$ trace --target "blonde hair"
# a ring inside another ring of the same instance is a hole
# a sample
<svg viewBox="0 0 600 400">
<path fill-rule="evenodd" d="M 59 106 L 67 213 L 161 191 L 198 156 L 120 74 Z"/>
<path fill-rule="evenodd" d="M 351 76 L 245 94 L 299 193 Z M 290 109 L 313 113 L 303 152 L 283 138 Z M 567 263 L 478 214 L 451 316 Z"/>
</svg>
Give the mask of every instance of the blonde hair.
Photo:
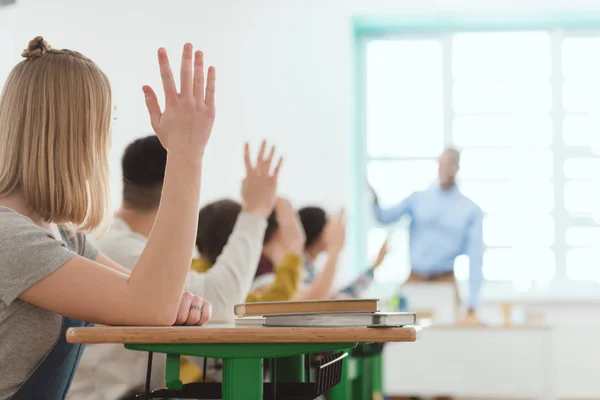
<svg viewBox="0 0 600 400">
<path fill-rule="evenodd" d="M 21 55 L 26 59 L 16 65 L 9 75 L 0 100 L 0 197 L 20 191 L 29 208 L 44 220 L 78 230 L 89 231 L 105 225 L 110 216 L 110 202 L 108 156 L 111 124 L 111 91 L 108 79 L 94 62 L 74 50 L 54 50 L 40 37 L 35 37 Z"/>
</svg>

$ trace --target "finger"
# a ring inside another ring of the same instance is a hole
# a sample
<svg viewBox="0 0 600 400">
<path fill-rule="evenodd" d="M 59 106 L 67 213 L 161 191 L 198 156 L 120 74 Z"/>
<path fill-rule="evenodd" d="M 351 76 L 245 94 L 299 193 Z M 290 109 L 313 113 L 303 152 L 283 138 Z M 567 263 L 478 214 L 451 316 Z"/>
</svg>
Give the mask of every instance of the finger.
<svg viewBox="0 0 600 400">
<path fill-rule="evenodd" d="M 167 105 L 175 101 L 177 96 L 177 91 L 169 61 L 166 50 L 164 48 L 160 48 L 158 52 L 158 57 L 161 76 L 162 81 L 165 94 L 165 99 Z"/>
<path fill-rule="evenodd" d="M 207 323 L 211 319 L 212 315 L 212 306 L 210 302 L 206 301 L 204 301 L 204 306 L 203 306 L 201 318 L 197 324 L 199 326 L 201 326 Z"/>
<path fill-rule="evenodd" d="M 185 43 L 182 54 L 180 85 L 180 89 L 181 95 L 188 98 L 193 96 L 192 81 L 192 64 L 193 46 L 189 43 Z"/>
<path fill-rule="evenodd" d="M 247 142 L 245 143 L 244 154 L 244 159 L 247 173 L 251 171 L 253 168 L 250 156 L 250 152 L 249 143 Z"/>
<path fill-rule="evenodd" d="M 216 73 L 215 68 L 211 66 L 208 70 L 206 89 L 205 102 L 206 106 L 210 108 L 214 108 L 215 104 L 215 95 L 216 77 Z"/>
<path fill-rule="evenodd" d="M 203 53 L 199 50 L 195 52 L 194 63 L 193 93 L 194 97 L 198 103 L 203 103 L 205 99 L 204 98 L 204 74 Z"/>
<path fill-rule="evenodd" d="M 175 324 L 177 325 L 181 325 L 187 321 L 190 310 L 191 303 L 193 296 L 190 292 L 184 292 L 182 296 Z"/>
<path fill-rule="evenodd" d="M 190 306 L 190 310 L 185 325 L 191 326 L 195 325 L 199 322 L 202 315 L 203 310 L 202 309 L 204 301 L 198 296 L 193 296 Z"/>
<path fill-rule="evenodd" d="M 261 164 L 264 160 L 264 155 L 266 148 L 266 142 L 264 139 L 261 143 L 261 144 L 257 158 L 257 165 L 261 165 Z"/>
<path fill-rule="evenodd" d="M 281 168 L 282 162 L 283 164 L 283 158 L 284 157 L 280 156 L 278 162 L 275 167 L 275 168 L 273 172 L 273 176 L 276 180 L 277 179 Z"/>
<path fill-rule="evenodd" d="M 156 94 L 150 86 L 145 86 L 142 88 L 145 96 L 145 102 L 149 113 L 152 126 L 156 133 L 159 124 L 160 118 L 162 114 L 161 111 Z"/>
<path fill-rule="evenodd" d="M 270 174 L 271 165 L 274 157 L 275 151 L 275 146 L 272 146 L 268 154 L 267 158 L 263 162 L 262 167 L 264 171 L 262 172 L 266 175 Z"/>
</svg>

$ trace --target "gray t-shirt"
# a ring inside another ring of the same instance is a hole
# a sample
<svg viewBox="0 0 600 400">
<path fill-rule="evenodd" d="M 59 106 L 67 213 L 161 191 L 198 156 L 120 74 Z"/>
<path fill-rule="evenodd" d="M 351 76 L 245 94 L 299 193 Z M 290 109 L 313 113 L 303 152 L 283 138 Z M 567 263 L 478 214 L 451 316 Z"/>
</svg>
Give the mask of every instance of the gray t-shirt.
<svg viewBox="0 0 600 400">
<path fill-rule="evenodd" d="M 6 207 L 0 207 L 0 399 L 5 400 L 12 396 L 56 343 L 60 332 L 62 321 L 61 316 L 26 303 L 18 299 L 23 292 L 64 265 L 75 253 L 94 261 L 99 253 L 94 246 L 87 242 L 84 234 L 78 233 L 69 237 L 64 235 L 66 242 L 54 238 L 49 232 L 35 224 L 28 218 Z"/>
</svg>

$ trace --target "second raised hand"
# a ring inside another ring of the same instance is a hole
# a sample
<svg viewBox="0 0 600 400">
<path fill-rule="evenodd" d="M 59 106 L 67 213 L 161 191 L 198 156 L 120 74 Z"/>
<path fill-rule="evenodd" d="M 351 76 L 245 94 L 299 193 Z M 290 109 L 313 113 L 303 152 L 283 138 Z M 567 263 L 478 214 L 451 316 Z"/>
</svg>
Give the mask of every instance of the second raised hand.
<svg viewBox="0 0 600 400">
<path fill-rule="evenodd" d="M 267 145 L 266 141 L 262 141 L 255 165 L 251 162 L 249 143 L 245 144 L 244 156 L 246 171 L 246 176 L 242 183 L 242 199 L 244 211 L 257 213 L 266 218 L 271 214 L 275 205 L 278 179 L 279 172 L 282 164 L 283 158 L 279 157 L 273 171 L 271 171 L 275 155 L 275 147 L 271 146 L 267 156 L 265 156 Z"/>
<path fill-rule="evenodd" d="M 165 110 L 161 111 L 156 94 L 150 86 L 143 86 L 146 103 L 150 116 L 152 126 L 164 147 L 170 152 L 176 152 L 179 157 L 185 157 L 194 160 L 201 159 L 212 130 L 215 116 L 215 85 L 216 79 L 214 66 L 209 68 L 205 85 L 203 53 L 199 50 L 194 53 L 192 45 L 188 42 L 184 47 L 182 55 L 180 92 L 178 94 L 166 50 L 162 47 L 158 51 L 158 58 L 165 99 Z"/>
</svg>

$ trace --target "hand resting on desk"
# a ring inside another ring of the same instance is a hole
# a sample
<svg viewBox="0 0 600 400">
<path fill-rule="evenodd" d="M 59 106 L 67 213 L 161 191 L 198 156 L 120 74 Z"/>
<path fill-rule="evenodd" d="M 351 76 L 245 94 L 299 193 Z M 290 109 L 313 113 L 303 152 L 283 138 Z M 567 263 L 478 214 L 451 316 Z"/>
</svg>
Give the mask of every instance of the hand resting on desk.
<svg viewBox="0 0 600 400">
<path fill-rule="evenodd" d="M 202 326 L 210 320 L 212 313 L 212 306 L 208 301 L 204 300 L 198 296 L 196 296 L 189 292 L 184 292 L 181 299 L 176 321 L 174 325 Z"/>
</svg>

